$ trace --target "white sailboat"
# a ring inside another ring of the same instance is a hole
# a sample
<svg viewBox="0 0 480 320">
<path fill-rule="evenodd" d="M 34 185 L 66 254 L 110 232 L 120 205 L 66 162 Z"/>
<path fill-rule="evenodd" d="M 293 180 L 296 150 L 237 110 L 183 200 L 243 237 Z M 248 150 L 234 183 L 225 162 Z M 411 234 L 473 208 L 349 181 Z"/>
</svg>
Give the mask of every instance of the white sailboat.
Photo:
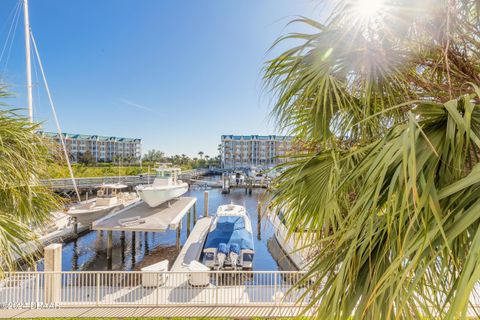
<svg viewBox="0 0 480 320">
<path fill-rule="evenodd" d="M 151 207 L 156 207 L 168 201 L 179 197 L 188 191 L 188 184 L 178 179 L 181 170 L 178 168 L 161 167 L 155 170 L 157 171 L 156 176 L 152 184 L 146 185 L 141 185 L 136 187 L 136 190 L 142 199 Z"/>
<path fill-rule="evenodd" d="M 33 43 L 33 51 L 35 55 L 45 88 L 50 106 L 61 144 L 64 155 L 66 160 L 73 186 L 79 202 L 81 201 L 80 195 L 76 183 L 63 136 L 53 100 L 48 84 L 43 66 L 38 50 L 33 33 L 30 27 L 28 0 L 21 0 L 23 5 L 24 19 L 24 36 L 25 46 L 26 68 L 27 91 L 28 113 L 29 121 L 33 123 L 33 96 L 32 91 L 33 87 L 32 82 L 31 46 Z"/>
<path fill-rule="evenodd" d="M 104 184 L 99 187 L 96 199 L 81 204 L 77 206 L 70 207 L 66 214 L 77 219 L 77 221 L 84 225 L 89 225 L 94 221 L 125 208 L 137 203 L 140 199 L 135 193 L 121 192 L 121 190 L 127 188 L 127 185 L 121 184 Z"/>
</svg>

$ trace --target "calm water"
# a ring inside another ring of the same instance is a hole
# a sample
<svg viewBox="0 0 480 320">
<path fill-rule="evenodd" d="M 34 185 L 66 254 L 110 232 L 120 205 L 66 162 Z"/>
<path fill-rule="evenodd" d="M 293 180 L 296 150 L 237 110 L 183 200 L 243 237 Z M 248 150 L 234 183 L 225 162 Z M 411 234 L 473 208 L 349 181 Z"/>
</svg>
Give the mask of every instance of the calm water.
<svg viewBox="0 0 480 320">
<path fill-rule="evenodd" d="M 242 205 L 246 207 L 251 219 L 255 243 L 254 270 L 271 270 L 290 269 L 291 267 L 283 256 L 273 235 L 273 228 L 267 218 L 263 218 L 258 230 L 257 204 L 264 194 L 265 190 L 261 189 L 254 190 L 251 195 L 247 194 L 242 189 L 232 190 L 230 194 L 223 195 L 220 189 L 209 189 L 209 203 L 210 213 L 214 213 L 219 205 L 232 203 Z M 137 270 L 143 267 L 165 259 L 169 260 L 171 265 L 178 253 L 175 247 L 176 231 L 169 231 L 162 233 L 150 233 L 138 232 L 132 237 L 132 232 L 126 232 L 123 237 L 121 232 L 113 232 L 113 256 L 111 270 Z M 64 243 L 63 248 L 62 269 L 66 271 L 77 270 L 109 270 L 106 255 L 107 232 L 91 231 L 81 236 L 75 241 Z M 197 197 L 197 215 L 203 215 L 203 196 L 204 190 L 191 190 L 185 196 Z M 182 227 L 181 239 L 182 245 L 186 240 L 186 215 Z M 43 271 L 43 261 L 39 261 L 38 269 Z"/>
</svg>

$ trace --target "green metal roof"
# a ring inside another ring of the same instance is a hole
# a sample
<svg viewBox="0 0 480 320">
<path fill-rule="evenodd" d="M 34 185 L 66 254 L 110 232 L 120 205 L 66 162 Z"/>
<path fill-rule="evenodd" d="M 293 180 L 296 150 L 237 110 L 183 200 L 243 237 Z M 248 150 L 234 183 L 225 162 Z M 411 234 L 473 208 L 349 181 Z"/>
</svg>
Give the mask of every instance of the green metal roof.
<svg viewBox="0 0 480 320">
<path fill-rule="evenodd" d="M 128 138 L 111 136 L 89 135 L 82 134 L 66 133 L 62 133 L 63 137 L 66 138 L 84 140 L 102 141 L 109 142 L 141 142 L 141 138 Z M 50 132 L 39 131 L 38 133 L 43 136 L 49 137 L 52 138 L 58 138 L 58 133 Z"/>
</svg>

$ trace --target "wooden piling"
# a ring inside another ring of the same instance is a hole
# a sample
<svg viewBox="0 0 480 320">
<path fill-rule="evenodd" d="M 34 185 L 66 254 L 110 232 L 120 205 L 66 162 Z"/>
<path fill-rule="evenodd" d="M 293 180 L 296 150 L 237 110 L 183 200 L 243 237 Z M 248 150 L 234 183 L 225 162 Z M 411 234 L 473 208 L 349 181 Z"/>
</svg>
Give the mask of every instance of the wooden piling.
<svg viewBox="0 0 480 320">
<path fill-rule="evenodd" d="M 196 207 L 196 203 L 195 201 L 193 208 L 193 224 L 195 225 L 197 221 L 197 212 Z"/>
<path fill-rule="evenodd" d="M 179 223 L 179 224 L 176 231 L 176 249 L 179 250 L 181 249 L 181 243 L 180 245 L 181 241 L 180 242 L 181 234 L 181 223 Z"/>
<path fill-rule="evenodd" d="M 208 217 L 209 213 L 208 210 L 209 212 L 209 193 L 208 191 L 204 191 L 204 217 Z"/>
<path fill-rule="evenodd" d="M 113 240 L 113 233 L 112 231 L 108 231 L 107 236 L 107 269 L 110 270 L 112 269 L 112 258 Z"/>
<path fill-rule="evenodd" d="M 260 240 L 261 240 L 261 214 L 262 208 L 260 203 L 258 203 L 257 208 L 257 239 Z"/>
<path fill-rule="evenodd" d="M 191 228 L 191 221 L 192 209 L 190 208 L 187 215 L 187 238 L 190 234 Z"/>
<path fill-rule="evenodd" d="M 78 237 L 78 222 L 76 217 L 74 218 L 73 233 L 75 238 Z"/>
<path fill-rule="evenodd" d="M 132 269 L 135 265 L 136 261 L 136 231 L 132 232 L 132 247 L 131 251 L 132 263 Z"/>
</svg>

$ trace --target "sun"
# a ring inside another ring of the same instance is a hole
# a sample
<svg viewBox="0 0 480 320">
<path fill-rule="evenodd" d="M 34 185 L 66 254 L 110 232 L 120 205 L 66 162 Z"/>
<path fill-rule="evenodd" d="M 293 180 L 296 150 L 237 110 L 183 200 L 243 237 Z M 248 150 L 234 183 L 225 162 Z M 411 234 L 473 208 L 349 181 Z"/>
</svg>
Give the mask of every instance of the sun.
<svg viewBox="0 0 480 320">
<path fill-rule="evenodd" d="M 360 16 L 363 18 L 370 18 L 376 15 L 381 11 L 384 0 L 355 0 L 353 4 L 354 7 L 354 11 Z"/>
</svg>

